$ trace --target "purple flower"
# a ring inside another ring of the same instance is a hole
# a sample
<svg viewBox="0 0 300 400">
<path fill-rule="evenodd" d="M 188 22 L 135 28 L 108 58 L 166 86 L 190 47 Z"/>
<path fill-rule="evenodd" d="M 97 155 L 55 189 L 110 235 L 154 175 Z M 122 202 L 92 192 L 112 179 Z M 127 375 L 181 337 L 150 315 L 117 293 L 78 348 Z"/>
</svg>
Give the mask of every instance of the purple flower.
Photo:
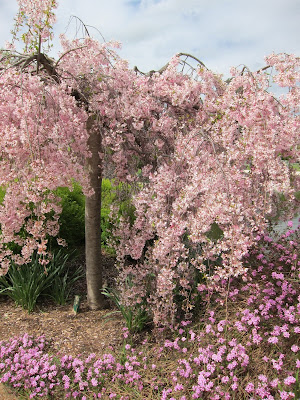
<svg viewBox="0 0 300 400">
<path fill-rule="evenodd" d="M 288 376 L 288 377 L 284 379 L 284 384 L 288 386 L 296 382 L 296 379 L 292 376 Z"/>
<path fill-rule="evenodd" d="M 283 391 L 279 391 L 280 395 L 280 399 L 283 400 L 288 400 L 292 397 L 290 397 L 290 392 Z"/>
<path fill-rule="evenodd" d="M 278 343 L 278 337 L 274 336 L 272 336 L 268 338 L 268 342 L 274 344 Z"/>
</svg>

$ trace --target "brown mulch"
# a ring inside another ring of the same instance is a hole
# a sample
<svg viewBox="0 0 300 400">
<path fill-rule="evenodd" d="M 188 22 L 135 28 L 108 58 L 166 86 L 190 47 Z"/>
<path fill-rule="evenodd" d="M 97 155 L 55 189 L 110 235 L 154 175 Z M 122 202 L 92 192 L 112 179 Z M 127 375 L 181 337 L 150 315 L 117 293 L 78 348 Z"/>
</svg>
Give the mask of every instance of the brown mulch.
<svg viewBox="0 0 300 400">
<path fill-rule="evenodd" d="M 119 313 L 110 318 L 104 318 L 110 310 L 104 310 L 92 311 L 88 309 L 85 299 L 80 306 L 80 311 L 75 316 L 71 304 L 66 306 L 59 306 L 49 305 L 45 308 L 30 314 L 21 308 L 15 306 L 14 302 L 8 299 L 0 302 L 1 317 L 0 330 L 0 340 L 6 340 L 27 333 L 36 337 L 43 335 L 51 342 L 51 348 L 56 352 L 61 354 L 80 355 L 86 356 L 87 354 L 94 353 L 99 356 L 106 352 L 109 352 L 109 346 L 117 347 L 122 341 L 122 329 L 125 325 Z"/>
<path fill-rule="evenodd" d="M 2 384 L 0 384 L 0 400 L 18 400 L 10 389 Z"/>
</svg>

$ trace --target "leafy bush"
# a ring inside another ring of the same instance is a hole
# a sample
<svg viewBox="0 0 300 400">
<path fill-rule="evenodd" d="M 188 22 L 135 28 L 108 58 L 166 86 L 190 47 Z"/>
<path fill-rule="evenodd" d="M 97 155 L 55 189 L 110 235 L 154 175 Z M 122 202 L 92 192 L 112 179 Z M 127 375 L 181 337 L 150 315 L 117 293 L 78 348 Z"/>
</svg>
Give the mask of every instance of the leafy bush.
<svg viewBox="0 0 300 400">
<path fill-rule="evenodd" d="M 5 194 L 5 190 L 1 187 L 0 188 L 0 204 L 2 204 Z"/>
<path fill-rule="evenodd" d="M 116 195 L 113 184 L 109 179 L 102 179 L 102 187 L 101 210 L 101 245 L 107 248 L 107 244 L 109 239 L 111 228 L 110 216 L 112 203 L 116 200 Z"/>
<path fill-rule="evenodd" d="M 85 237 L 85 199 L 81 189 L 80 185 L 74 182 L 72 192 L 67 188 L 58 188 L 54 193 L 61 198 L 62 212 L 59 219 L 60 227 L 60 236 L 67 241 L 68 246 L 73 247 L 80 246 L 84 245 Z"/>
<path fill-rule="evenodd" d="M 69 247 L 83 246 L 85 241 L 85 199 L 79 184 L 75 182 L 74 183 L 72 192 L 67 188 L 59 188 L 54 193 L 61 198 L 62 212 L 59 220 L 60 224 L 60 237 L 66 240 Z M 134 213 L 134 209 L 130 201 L 130 186 L 122 184 L 115 185 L 113 180 L 104 178 L 102 181 L 101 216 L 101 244 L 108 252 L 112 250 L 109 245 L 109 240 L 111 236 L 112 229 L 112 225 L 116 223 L 119 215 L 128 215 L 132 220 Z M 114 202 L 118 204 L 117 218 L 112 221 L 110 216 L 111 212 L 111 207 Z"/>
<path fill-rule="evenodd" d="M 123 217 L 133 223 L 135 217 L 134 212 L 135 208 L 131 201 L 132 189 L 130 185 L 122 183 L 116 184 L 115 185 L 114 180 L 104 179 L 102 181 L 101 227 L 102 232 L 101 235 L 101 242 L 106 251 L 110 253 L 115 253 L 114 249 L 116 245 L 114 235 L 115 228 L 119 223 L 120 218 Z"/>
</svg>

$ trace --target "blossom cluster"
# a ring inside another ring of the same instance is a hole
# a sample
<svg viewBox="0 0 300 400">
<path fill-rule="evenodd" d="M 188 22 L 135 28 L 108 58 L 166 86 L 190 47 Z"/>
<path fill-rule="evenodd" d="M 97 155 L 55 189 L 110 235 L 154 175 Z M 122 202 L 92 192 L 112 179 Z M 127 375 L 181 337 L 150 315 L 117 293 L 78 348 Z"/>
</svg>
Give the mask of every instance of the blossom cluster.
<svg viewBox="0 0 300 400">
<path fill-rule="evenodd" d="M 26 52 L 34 52 L 41 51 L 43 43 L 53 39 L 53 25 L 56 21 L 56 16 L 53 10 L 58 7 L 57 0 L 39 0 L 39 2 L 27 0 L 18 0 L 19 11 L 15 19 L 15 27 L 13 32 L 14 36 L 13 39 L 18 39 L 18 34 L 24 43 Z M 20 33 L 22 29 L 25 30 L 21 36 Z"/>
<path fill-rule="evenodd" d="M 6 191 L 4 200 L 0 207 L 0 223 L 1 227 L 0 242 L 0 262 L 2 266 L 0 274 L 6 274 L 10 257 L 17 263 L 22 264 L 28 262 L 34 250 L 43 248 L 47 236 L 57 236 L 59 229 L 58 221 L 61 210 L 59 199 L 55 197 L 52 190 L 60 186 L 72 187 L 72 179 L 77 179 L 87 193 L 88 181 L 82 160 L 84 156 L 88 156 L 86 141 L 88 137 L 85 130 L 86 114 L 76 104 L 75 100 L 66 93 L 64 88 L 57 86 L 45 89 L 40 77 L 27 74 L 23 76 L 10 70 L 0 75 L 0 82 L 1 91 L 0 100 L 0 106 L 2 117 L 0 124 L 2 133 L 0 144 L 0 184 Z M 13 242 L 22 248 L 21 254 L 13 254 L 8 245 Z"/>
</svg>

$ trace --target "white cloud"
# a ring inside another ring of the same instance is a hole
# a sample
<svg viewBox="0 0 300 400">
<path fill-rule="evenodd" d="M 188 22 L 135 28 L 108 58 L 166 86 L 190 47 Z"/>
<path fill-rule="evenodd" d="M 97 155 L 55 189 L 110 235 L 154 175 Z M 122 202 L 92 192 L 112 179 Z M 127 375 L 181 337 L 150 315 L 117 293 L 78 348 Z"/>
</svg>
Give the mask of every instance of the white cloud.
<svg viewBox="0 0 300 400">
<path fill-rule="evenodd" d="M 70 15 L 76 15 L 85 23 L 98 29 L 107 41 L 113 39 L 123 43 L 122 56 L 129 60 L 131 66 L 137 65 L 141 70 L 159 69 L 163 65 L 176 53 L 182 51 L 191 53 L 202 60 L 208 67 L 218 72 L 228 73 L 230 66 L 244 63 L 254 70 L 263 65 L 263 57 L 273 51 L 299 54 L 300 12 L 300 4 L 299 0 L 222 0 L 61 0 L 58 9 L 58 21 L 55 32 L 65 32 Z M 16 8 L 16 0 L 0 0 L 0 44 L 8 39 L 14 12 Z M 74 20 L 67 32 L 72 38 L 75 34 L 76 28 Z M 89 28 L 90 32 L 101 40 L 101 36 L 94 29 Z M 58 48 L 57 40 L 54 48 Z"/>
</svg>

